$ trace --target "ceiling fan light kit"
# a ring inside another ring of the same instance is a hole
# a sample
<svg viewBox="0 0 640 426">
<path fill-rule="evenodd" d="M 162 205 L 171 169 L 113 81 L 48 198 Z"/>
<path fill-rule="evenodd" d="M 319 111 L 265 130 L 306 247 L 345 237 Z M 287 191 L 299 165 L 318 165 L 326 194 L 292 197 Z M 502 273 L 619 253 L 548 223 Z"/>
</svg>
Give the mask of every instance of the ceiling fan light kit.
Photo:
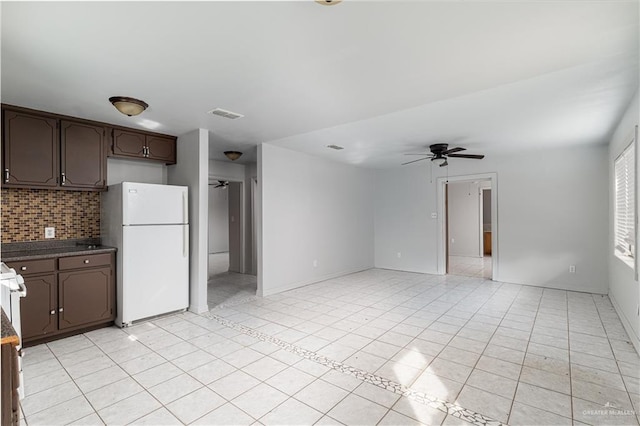
<svg viewBox="0 0 640 426">
<path fill-rule="evenodd" d="M 118 111 L 125 115 L 130 116 L 136 116 L 140 114 L 147 109 L 149 105 L 145 102 L 141 100 L 129 97 L 115 96 L 108 99 Z"/>
<path fill-rule="evenodd" d="M 458 154 L 458 152 L 465 151 L 467 148 L 457 147 L 448 149 L 448 144 L 443 143 L 429 145 L 430 153 L 410 154 L 404 154 L 407 155 L 424 155 L 425 157 L 415 160 L 403 163 L 401 165 L 405 165 L 429 159 L 432 161 L 439 160 L 443 160 L 439 167 L 448 166 L 448 158 L 484 159 L 484 155 L 468 154 Z"/>
<path fill-rule="evenodd" d="M 220 188 L 225 189 L 228 187 L 229 183 L 229 181 L 223 180 L 218 180 L 218 184 L 215 185 L 214 188 Z"/>
</svg>

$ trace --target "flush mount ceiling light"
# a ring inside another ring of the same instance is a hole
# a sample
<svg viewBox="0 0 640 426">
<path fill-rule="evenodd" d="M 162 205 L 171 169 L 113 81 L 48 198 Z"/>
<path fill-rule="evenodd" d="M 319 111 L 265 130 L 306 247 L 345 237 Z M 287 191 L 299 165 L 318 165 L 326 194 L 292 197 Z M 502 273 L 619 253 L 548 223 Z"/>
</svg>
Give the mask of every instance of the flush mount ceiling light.
<svg viewBox="0 0 640 426">
<path fill-rule="evenodd" d="M 115 108 L 123 114 L 129 116 L 136 116 L 138 115 L 148 108 L 149 105 L 143 101 L 134 98 L 128 97 L 117 96 L 113 97 L 110 97 L 109 100 L 114 106 Z"/>
<path fill-rule="evenodd" d="M 225 151 L 224 153 L 226 157 L 232 161 L 234 161 L 241 157 L 243 153 L 238 151 Z"/>
<path fill-rule="evenodd" d="M 322 5 L 329 6 L 335 5 L 341 2 L 343 0 L 315 0 L 316 2 Z"/>
</svg>

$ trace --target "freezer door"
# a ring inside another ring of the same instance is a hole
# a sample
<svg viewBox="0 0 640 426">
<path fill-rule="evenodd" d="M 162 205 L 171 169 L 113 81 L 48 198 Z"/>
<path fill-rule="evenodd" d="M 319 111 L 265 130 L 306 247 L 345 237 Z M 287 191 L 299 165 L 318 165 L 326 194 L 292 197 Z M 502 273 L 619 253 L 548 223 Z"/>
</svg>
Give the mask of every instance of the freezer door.
<svg viewBox="0 0 640 426">
<path fill-rule="evenodd" d="M 183 186 L 164 185 L 122 182 L 123 210 L 123 225 L 181 224 L 188 224 L 188 188 Z"/>
<path fill-rule="evenodd" d="M 116 321 L 118 325 L 128 324 L 137 320 L 178 310 L 187 308 L 189 304 L 189 254 L 188 225 L 156 225 L 152 226 L 123 226 L 122 278 L 118 285 L 119 297 L 118 313 Z"/>
</svg>

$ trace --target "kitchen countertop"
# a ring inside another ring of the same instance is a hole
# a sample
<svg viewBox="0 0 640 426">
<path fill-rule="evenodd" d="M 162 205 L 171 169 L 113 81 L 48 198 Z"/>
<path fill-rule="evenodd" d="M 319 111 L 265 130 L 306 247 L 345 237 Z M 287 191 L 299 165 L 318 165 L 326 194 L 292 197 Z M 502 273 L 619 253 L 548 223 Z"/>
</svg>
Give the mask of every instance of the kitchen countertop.
<svg viewBox="0 0 640 426">
<path fill-rule="evenodd" d="M 1 339 L 0 344 L 10 344 L 15 345 L 19 344 L 19 339 L 11 323 L 5 313 L 3 309 L 1 311 Z"/>
<path fill-rule="evenodd" d="M 100 245 L 99 240 L 93 239 L 85 240 L 74 240 L 50 242 L 14 243 L 2 244 L 0 257 L 3 262 L 9 262 L 44 259 L 49 258 L 97 254 L 113 252 L 117 250 L 116 248 L 107 246 Z"/>
</svg>

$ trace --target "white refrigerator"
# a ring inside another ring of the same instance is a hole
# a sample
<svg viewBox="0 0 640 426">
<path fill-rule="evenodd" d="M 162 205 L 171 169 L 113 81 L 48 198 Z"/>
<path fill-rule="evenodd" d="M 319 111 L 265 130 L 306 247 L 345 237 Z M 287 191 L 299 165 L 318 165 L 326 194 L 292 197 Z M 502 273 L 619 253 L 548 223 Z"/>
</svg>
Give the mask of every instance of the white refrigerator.
<svg viewBox="0 0 640 426">
<path fill-rule="evenodd" d="M 101 235 L 103 244 L 117 247 L 117 309 L 116 324 L 121 327 L 129 326 L 134 321 L 184 309 L 189 306 L 189 236 L 188 213 L 188 187 L 179 186 L 125 182 L 109 186 L 107 191 L 102 194 L 101 213 Z"/>
</svg>

